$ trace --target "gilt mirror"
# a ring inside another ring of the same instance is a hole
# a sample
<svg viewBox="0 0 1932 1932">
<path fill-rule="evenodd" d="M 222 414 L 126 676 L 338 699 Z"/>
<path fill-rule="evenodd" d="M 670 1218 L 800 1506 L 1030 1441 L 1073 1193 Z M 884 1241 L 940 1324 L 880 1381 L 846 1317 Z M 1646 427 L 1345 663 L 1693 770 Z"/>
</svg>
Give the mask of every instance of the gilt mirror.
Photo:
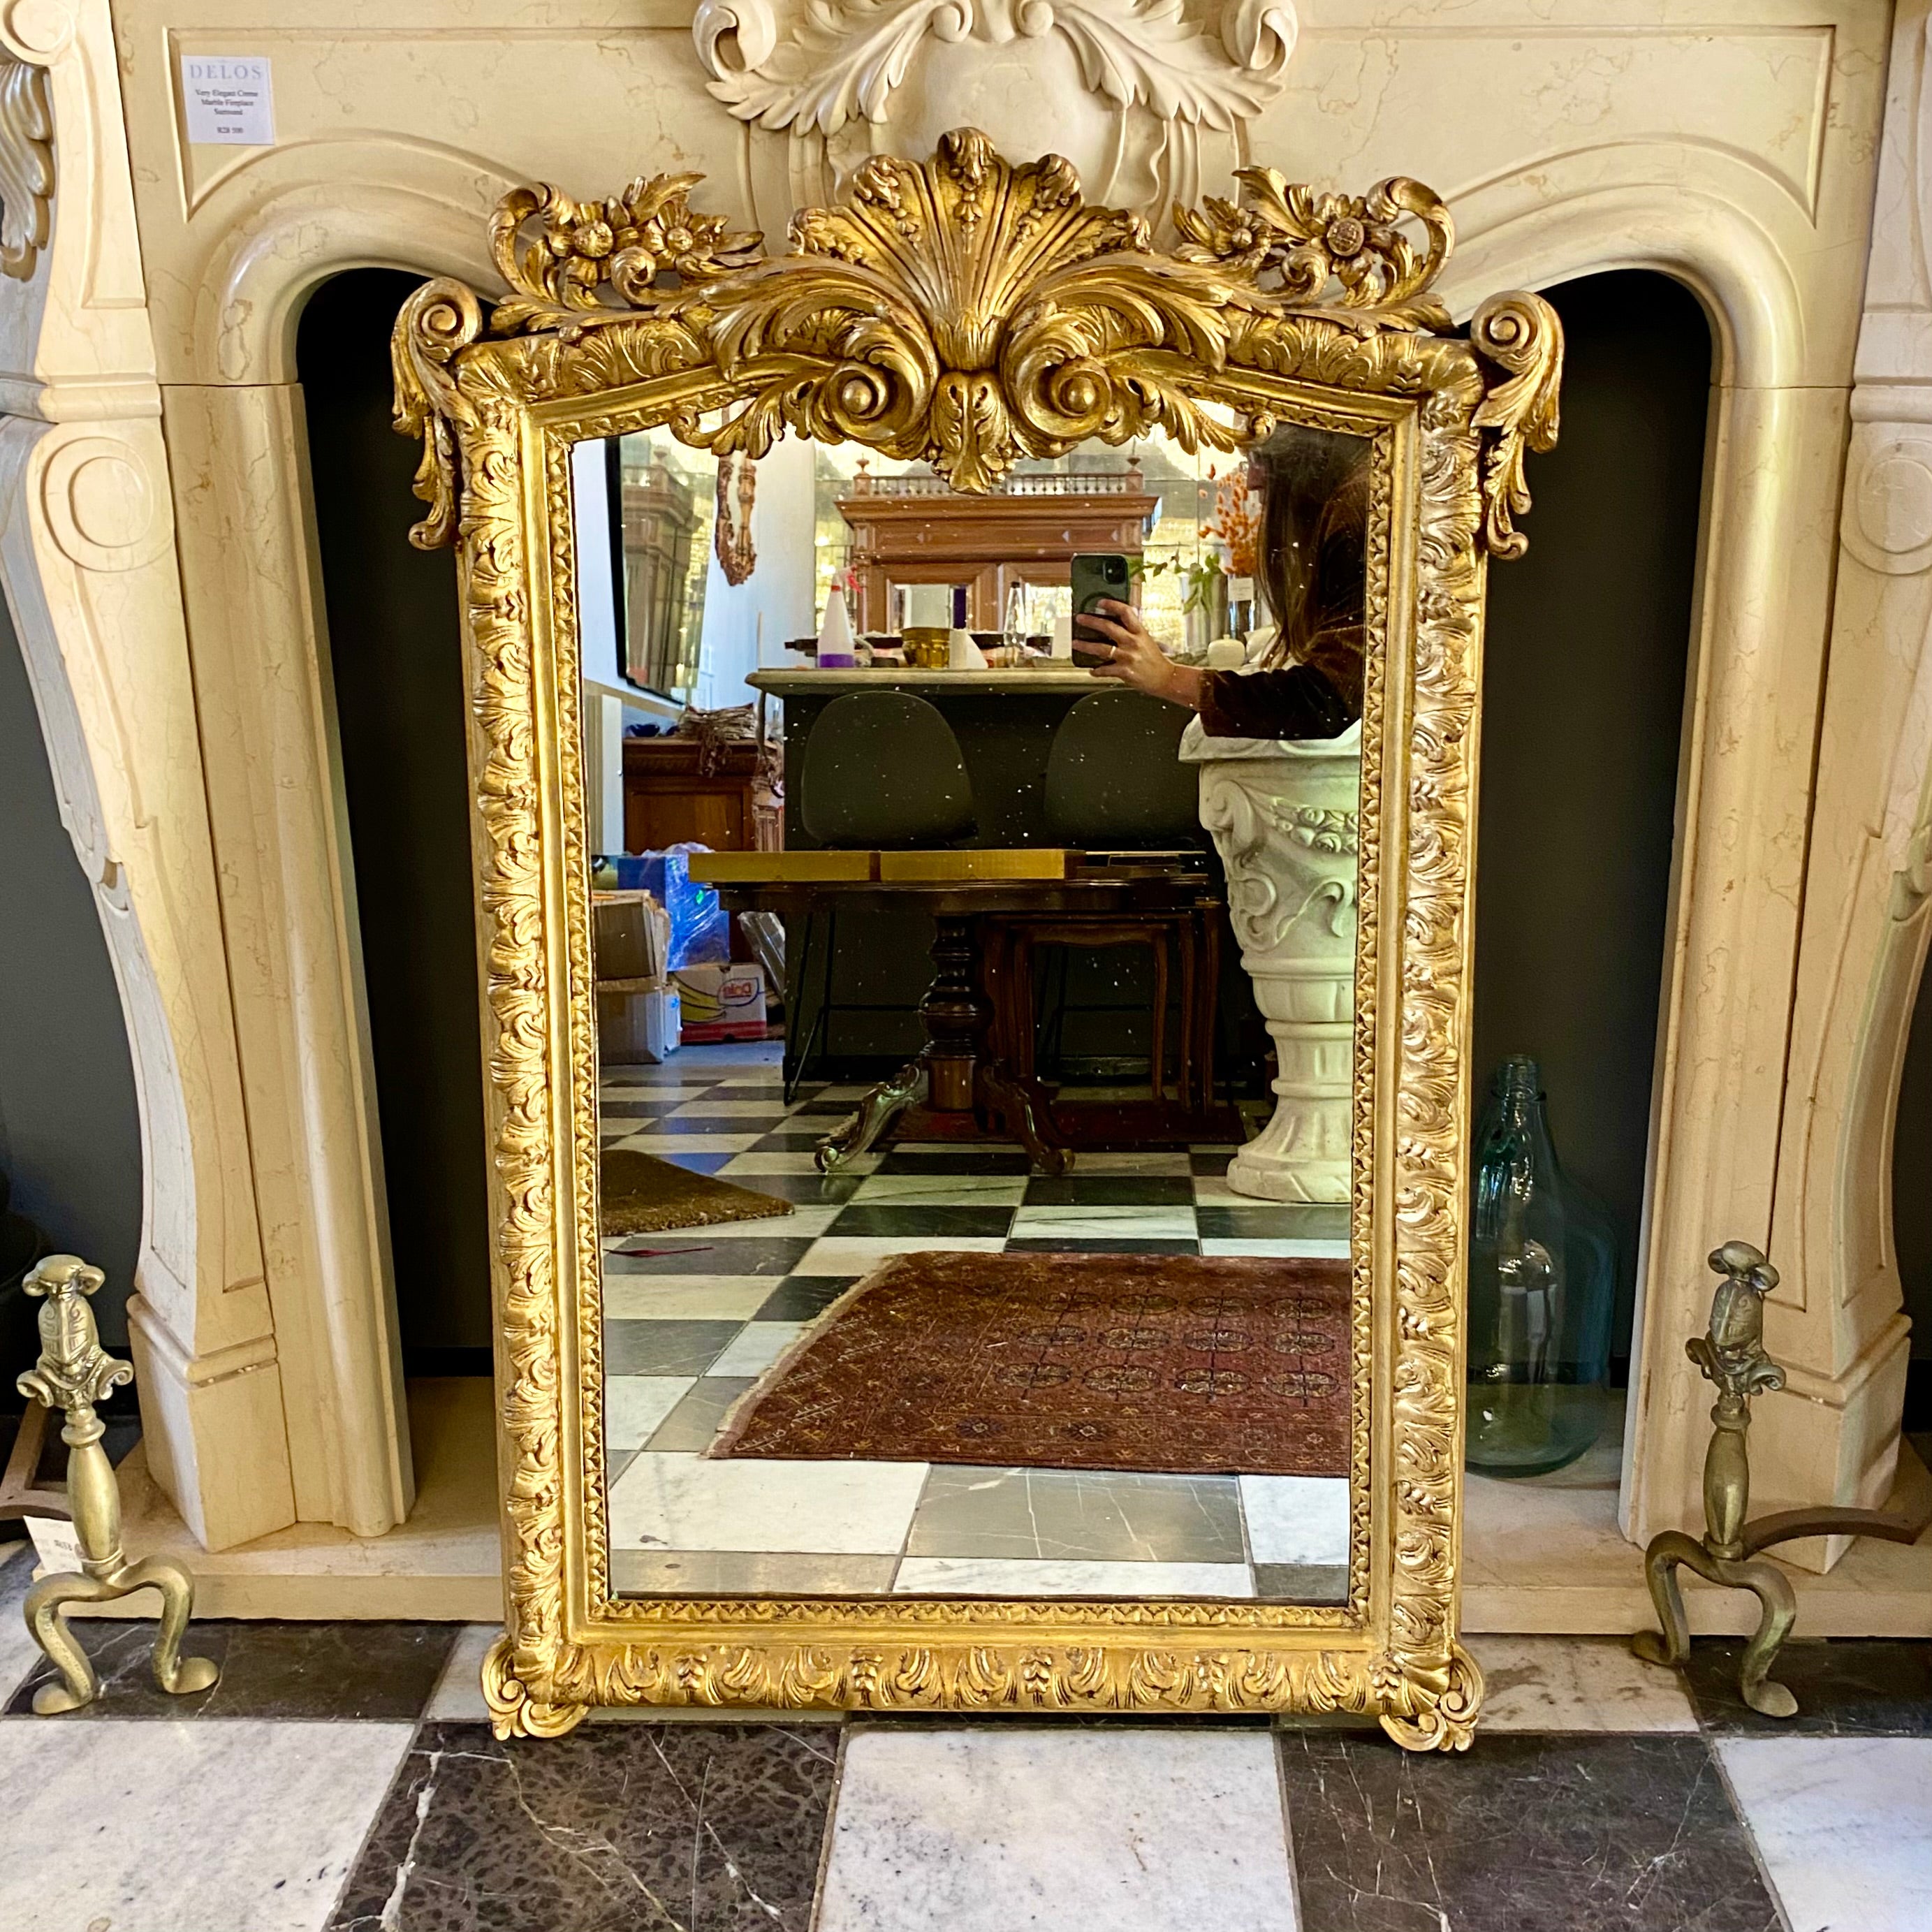
<svg viewBox="0 0 1932 1932">
<path fill-rule="evenodd" d="M 473 707 L 471 749 L 493 1187 L 507 1623 L 484 1680 L 500 1729 L 554 1734 L 607 1703 L 1088 1712 L 1288 1709 L 1373 1716 L 1411 1748 L 1466 1744 L 1481 1682 L 1455 1640 L 1475 706 L 1486 559 L 1521 550 L 1524 452 L 1554 438 L 1561 344 L 1554 314 L 1531 296 L 1492 298 L 1459 334 L 1431 289 L 1452 244 L 1448 211 L 1408 180 L 1351 200 L 1244 170 L 1241 200 L 1177 211 L 1168 251 L 1136 217 L 1088 206 L 1064 160 L 1009 163 L 968 130 L 927 161 L 868 160 L 838 206 L 800 214 L 781 254 L 692 207 L 694 176 L 643 179 L 604 203 L 520 189 L 491 224 L 503 296 L 426 284 L 398 322 L 398 426 L 424 439 L 422 542 L 458 544 Z M 628 692 L 686 700 L 675 734 L 623 736 Z"/>
</svg>

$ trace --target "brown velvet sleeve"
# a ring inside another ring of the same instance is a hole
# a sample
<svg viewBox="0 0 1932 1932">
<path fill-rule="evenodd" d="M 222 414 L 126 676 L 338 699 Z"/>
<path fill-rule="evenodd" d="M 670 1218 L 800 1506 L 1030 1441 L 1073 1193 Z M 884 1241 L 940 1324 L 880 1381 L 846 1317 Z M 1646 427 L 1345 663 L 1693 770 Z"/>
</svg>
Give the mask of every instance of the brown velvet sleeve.
<svg viewBox="0 0 1932 1932">
<path fill-rule="evenodd" d="M 1210 671 L 1204 673 L 1199 709 L 1203 729 L 1209 736 L 1262 739 L 1323 739 L 1340 736 L 1359 716 L 1360 675 L 1356 672 L 1354 704 L 1323 670 L 1312 663 L 1249 673 Z"/>
</svg>

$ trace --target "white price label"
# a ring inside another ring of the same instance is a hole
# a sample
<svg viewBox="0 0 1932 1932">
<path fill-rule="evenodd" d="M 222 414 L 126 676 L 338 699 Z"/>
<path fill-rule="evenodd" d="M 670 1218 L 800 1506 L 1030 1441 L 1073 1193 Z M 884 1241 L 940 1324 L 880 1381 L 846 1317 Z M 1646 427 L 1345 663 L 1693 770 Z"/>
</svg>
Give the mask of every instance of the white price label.
<svg viewBox="0 0 1932 1932">
<path fill-rule="evenodd" d="M 180 57 L 187 137 L 190 144 L 270 146 L 275 142 L 270 61 L 266 56 L 183 55 Z"/>
<path fill-rule="evenodd" d="M 50 1574 L 80 1571 L 82 1556 L 77 1535 L 72 1522 L 57 1519 L 29 1515 L 25 1521 L 43 1570 Z"/>
</svg>

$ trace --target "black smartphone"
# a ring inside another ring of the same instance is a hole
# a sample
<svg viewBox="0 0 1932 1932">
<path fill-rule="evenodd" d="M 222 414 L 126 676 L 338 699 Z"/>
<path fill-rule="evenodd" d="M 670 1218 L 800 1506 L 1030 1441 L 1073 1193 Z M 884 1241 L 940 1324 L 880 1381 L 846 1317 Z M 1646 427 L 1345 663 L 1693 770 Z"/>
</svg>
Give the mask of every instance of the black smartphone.
<svg viewBox="0 0 1932 1932">
<path fill-rule="evenodd" d="M 1074 555 L 1071 561 L 1071 601 L 1074 618 L 1074 662 L 1090 666 L 1107 661 L 1107 644 L 1097 634 L 1084 630 L 1080 620 L 1082 615 L 1094 612 L 1102 600 L 1130 601 L 1131 577 L 1128 558 L 1123 554 L 1086 554 Z"/>
</svg>

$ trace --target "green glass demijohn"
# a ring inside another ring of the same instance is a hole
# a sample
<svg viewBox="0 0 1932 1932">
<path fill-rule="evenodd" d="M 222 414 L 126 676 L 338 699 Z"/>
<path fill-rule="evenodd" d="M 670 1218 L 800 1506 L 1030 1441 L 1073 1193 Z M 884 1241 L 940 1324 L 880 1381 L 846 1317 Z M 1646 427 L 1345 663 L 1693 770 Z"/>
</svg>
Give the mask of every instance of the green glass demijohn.
<svg viewBox="0 0 1932 1932">
<path fill-rule="evenodd" d="M 1608 1213 L 1598 1202 L 1561 1173 L 1549 1130 L 1537 1061 L 1515 1056 L 1498 1069 L 1476 1133 L 1470 1257 L 1466 1454 L 1468 1466 L 1496 1476 L 1532 1476 L 1564 1467 L 1588 1450 L 1600 1427 L 1606 1396 L 1609 1338 L 1616 1277 L 1616 1247 Z"/>
</svg>

